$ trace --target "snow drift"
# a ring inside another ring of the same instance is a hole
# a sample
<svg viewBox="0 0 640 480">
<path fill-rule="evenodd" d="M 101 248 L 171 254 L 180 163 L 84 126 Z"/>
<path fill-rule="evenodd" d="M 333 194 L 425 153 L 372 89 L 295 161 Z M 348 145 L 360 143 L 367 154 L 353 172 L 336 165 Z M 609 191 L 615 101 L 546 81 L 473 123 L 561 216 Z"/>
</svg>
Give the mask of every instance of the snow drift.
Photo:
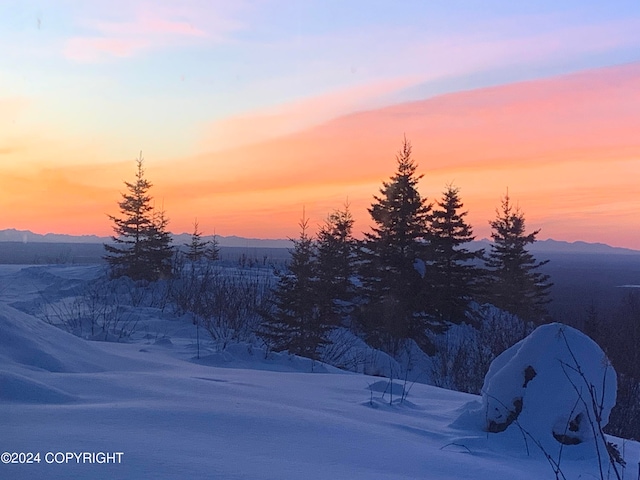
<svg viewBox="0 0 640 480">
<path fill-rule="evenodd" d="M 60 373 L 77 373 L 100 372 L 115 370 L 127 370 L 132 368 L 128 359 L 104 351 L 100 343 L 94 342 L 88 342 L 41 321 L 10 306 L 0 302 L 0 369 L 12 370 L 21 369 L 35 370 Z"/>
</svg>

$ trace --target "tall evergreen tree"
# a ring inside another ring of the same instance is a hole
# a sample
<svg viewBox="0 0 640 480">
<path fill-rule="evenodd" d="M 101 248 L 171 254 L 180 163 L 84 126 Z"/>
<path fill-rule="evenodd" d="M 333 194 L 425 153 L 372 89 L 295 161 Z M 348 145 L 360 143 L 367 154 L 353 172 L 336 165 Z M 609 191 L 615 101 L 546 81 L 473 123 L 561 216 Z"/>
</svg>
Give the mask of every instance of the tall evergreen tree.
<svg viewBox="0 0 640 480">
<path fill-rule="evenodd" d="M 109 265 L 113 276 L 128 276 L 135 280 L 143 279 L 154 280 L 165 273 L 165 254 L 170 238 L 166 232 L 167 222 L 163 212 L 158 216 L 154 216 L 149 191 L 152 185 L 144 176 L 143 159 L 141 153 L 136 162 L 137 169 L 135 182 L 124 182 L 128 192 L 122 194 L 122 200 L 118 203 L 122 217 L 108 215 L 114 224 L 114 235 L 112 239 L 113 243 L 104 245 L 106 252 L 105 258 Z"/>
<path fill-rule="evenodd" d="M 317 233 L 317 271 L 318 279 L 316 292 L 320 307 L 320 313 L 327 323 L 338 324 L 349 316 L 353 308 L 353 300 L 355 289 L 353 282 L 353 278 L 355 274 L 356 248 L 356 241 L 352 234 L 354 220 L 347 203 L 343 210 L 336 210 L 329 215 L 324 224 Z"/>
<path fill-rule="evenodd" d="M 548 263 L 548 260 L 537 262 L 534 256 L 525 248 L 536 241 L 539 230 L 526 234 L 524 213 L 517 207 L 513 208 L 508 192 L 502 200 L 501 208 L 496 210 L 497 215 L 496 219 L 490 222 L 492 230 L 491 236 L 493 240 L 487 262 L 489 283 L 488 288 L 490 302 L 502 309 L 510 312 L 518 316 L 525 321 L 541 321 L 546 314 L 546 305 L 549 301 L 549 291 L 552 285 L 550 277 L 537 271 L 538 268 Z"/>
<path fill-rule="evenodd" d="M 479 280 L 482 274 L 481 269 L 471 262 L 482 258 L 483 250 L 470 251 L 465 245 L 474 240 L 472 228 L 465 220 L 467 212 L 461 210 L 463 205 L 460 199 L 458 188 L 449 185 L 433 210 L 430 227 L 430 245 L 425 278 L 425 288 L 428 294 L 427 302 L 440 320 L 448 322 L 458 323 L 464 320 L 468 304 L 477 293 Z"/>
<path fill-rule="evenodd" d="M 258 334 L 274 351 L 286 351 L 317 360 L 321 347 L 327 343 L 326 335 L 330 326 L 324 323 L 320 315 L 316 295 L 317 276 L 315 266 L 315 246 L 312 238 L 307 234 L 308 220 L 303 218 L 300 224 L 301 230 L 300 237 L 294 241 L 294 247 L 291 253 L 291 260 L 286 270 L 280 273 L 274 292 L 273 304 L 271 309 L 262 313 L 263 322 Z"/>
<path fill-rule="evenodd" d="M 397 170 L 388 182 L 384 182 L 379 195 L 375 197 L 369 212 L 375 224 L 370 233 L 366 233 L 361 250 L 361 275 L 365 300 L 360 313 L 360 320 L 371 344 L 396 352 L 402 339 L 413 338 L 424 348 L 430 346 L 424 333 L 429 323 L 419 302 L 422 278 L 415 266 L 428 235 L 428 223 L 431 207 L 418 191 L 418 183 L 422 176 L 416 174 L 416 164 L 411 156 L 411 145 L 405 138 L 401 149 L 396 156 Z"/>
</svg>

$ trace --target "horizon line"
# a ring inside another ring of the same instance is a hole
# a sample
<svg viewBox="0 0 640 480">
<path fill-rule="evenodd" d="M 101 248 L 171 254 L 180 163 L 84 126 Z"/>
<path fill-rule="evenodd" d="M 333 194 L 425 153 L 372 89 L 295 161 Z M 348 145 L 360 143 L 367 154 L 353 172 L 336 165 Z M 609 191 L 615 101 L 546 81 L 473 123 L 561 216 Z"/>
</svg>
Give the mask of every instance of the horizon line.
<svg viewBox="0 0 640 480">
<path fill-rule="evenodd" d="M 22 230 L 11 227 L 9 228 L 0 229 L 0 234 L 9 231 L 24 234 L 29 234 L 41 237 L 52 236 L 58 236 L 76 238 L 78 239 L 86 237 L 91 237 L 99 239 L 105 239 L 112 238 L 112 235 L 84 234 L 74 234 L 50 232 L 44 233 L 39 233 L 32 230 Z M 576 240 L 570 241 L 548 237 L 541 239 L 537 239 L 535 243 L 545 242 L 550 241 L 574 246 L 581 244 L 592 246 L 601 246 L 615 249 L 632 251 L 640 253 L 640 249 L 630 247 L 614 245 L 602 242 L 590 242 L 582 240 Z M 201 235 L 204 237 L 234 238 L 251 241 L 280 242 L 293 242 L 295 238 L 246 237 L 234 234 L 228 235 L 210 234 L 212 235 Z M 186 235 L 187 236 L 192 234 L 187 232 L 178 233 L 168 232 L 174 237 Z M 491 243 L 491 239 L 485 237 L 477 239 L 472 242 L 487 242 Z M 20 242 L 20 240 L 3 240 L 0 236 L 0 243 Z M 98 242 L 86 242 L 89 243 L 100 243 Z M 77 244 L 83 242 L 73 242 Z M 37 242 L 40 243 L 49 243 L 47 242 Z M 29 243 L 24 240 L 23 243 Z M 275 247 L 278 248 L 286 248 L 284 247 Z"/>
</svg>

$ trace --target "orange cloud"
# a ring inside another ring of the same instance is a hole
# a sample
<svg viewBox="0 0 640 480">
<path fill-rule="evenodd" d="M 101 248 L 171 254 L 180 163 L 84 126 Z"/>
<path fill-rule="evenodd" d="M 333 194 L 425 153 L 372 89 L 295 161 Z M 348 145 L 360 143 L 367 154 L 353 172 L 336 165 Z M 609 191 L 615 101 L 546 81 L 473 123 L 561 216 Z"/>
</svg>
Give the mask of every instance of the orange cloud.
<svg viewBox="0 0 640 480">
<path fill-rule="evenodd" d="M 640 249 L 640 138 L 637 134 L 640 129 L 640 63 L 617 67 L 590 71 L 572 75 L 464 92 L 344 116 L 312 128 L 252 144 L 161 162 L 147 157 L 146 169 L 157 203 L 165 206 L 174 232 L 190 231 L 196 216 L 204 232 L 255 237 L 296 237 L 303 206 L 314 227 L 348 198 L 357 221 L 356 230 L 368 231 L 369 216 L 366 210 L 381 185 L 395 170 L 394 156 L 405 133 L 413 145 L 420 172 L 425 174 L 419 188 L 430 201 L 439 197 L 445 185 L 453 181 L 459 188 L 478 238 L 490 235 L 488 223 L 507 188 L 526 214 L 529 229 L 542 228 L 541 238 L 596 241 Z M 59 232 L 111 234 L 111 225 L 105 214 L 116 213 L 124 180 L 133 179 L 134 161 L 98 165 L 31 163 L 30 173 L 17 169 L 0 157 L 0 226 Z M 11 153 L 12 142 L 0 144 L 8 149 L 7 160 L 26 158 L 24 152 Z M 259 127 L 259 119 L 253 118 L 247 125 Z M 64 159 L 67 151 L 58 150 Z"/>
<path fill-rule="evenodd" d="M 33 167 L 22 173 L 0 168 L 0 194 L 1 228 L 29 229 L 43 233 L 48 232 L 78 234 L 94 233 L 101 234 L 110 234 L 106 213 L 115 213 L 120 191 L 124 191 L 122 180 L 131 169 L 128 161 L 127 165 L 111 164 L 43 168 Z"/>
<path fill-rule="evenodd" d="M 366 208 L 381 184 L 395 169 L 394 155 L 405 133 L 414 145 L 414 155 L 425 177 L 422 182 L 423 194 L 430 198 L 438 197 L 445 184 L 454 181 L 460 188 L 478 236 L 489 236 L 488 222 L 508 186 L 525 211 L 532 228 L 543 227 L 543 235 L 569 239 L 583 239 L 639 247 L 637 233 L 640 229 L 636 199 L 640 197 L 640 142 L 636 133 L 640 130 L 640 63 L 618 67 L 589 71 L 573 75 L 450 94 L 430 99 L 349 115 L 305 131 L 251 145 L 205 155 L 184 162 L 180 179 L 161 172 L 162 182 L 189 198 L 210 198 L 209 218 L 214 222 L 216 214 L 235 209 L 240 219 L 257 207 L 288 213 L 288 225 L 281 224 L 282 231 L 294 234 L 303 203 L 313 198 L 313 205 L 307 210 L 319 223 L 331 208 L 320 211 L 314 205 L 338 207 L 348 195 L 364 229 L 368 220 Z M 625 221 L 613 233 L 597 227 L 612 223 L 602 219 L 604 210 Z M 243 228 L 258 237 L 262 228 L 249 222 Z M 233 198 L 220 209 L 217 199 Z M 574 212 L 562 222 L 558 220 L 567 212 Z M 272 224 L 285 220 L 271 216 Z M 624 201 L 620 202 L 619 192 L 624 192 Z"/>
<path fill-rule="evenodd" d="M 40 232 L 71 233 L 109 233 L 109 227 L 105 225 L 106 213 L 113 211 L 114 201 L 122 187 L 122 179 L 130 176 L 133 161 L 118 162 L 106 160 L 107 152 L 95 140 L 85 141 L 64 134 L 59 129 L 51 128 L 45 133 L 39 126 L 16 126 L 10 114 L 7 119 L 0 116 L 0 228 L 12 228 L 29 229 Z M 5 100 L 0 100 L 0 104 L 7 104 Z"/>
</svg>

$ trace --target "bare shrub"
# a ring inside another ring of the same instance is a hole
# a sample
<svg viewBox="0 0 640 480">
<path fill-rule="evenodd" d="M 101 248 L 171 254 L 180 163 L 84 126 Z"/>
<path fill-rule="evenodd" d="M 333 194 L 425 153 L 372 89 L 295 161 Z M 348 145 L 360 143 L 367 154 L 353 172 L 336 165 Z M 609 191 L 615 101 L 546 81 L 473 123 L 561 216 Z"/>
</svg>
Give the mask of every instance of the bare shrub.
<svg viewBox="0 0 640 480">
<path fill-rule="evenodd" d="M 346 328 L 336 328 L 331 331 L 328 336 L 329 342 L 322 347 L 320 354 L 320 361 L 344 370 L 356 372 L 362 370 L 367 360 L 369 347 L 363 348 L 363 343 L 361 339 L 356 336 Z"/>
<path fill-rule="evenodd" d="M 104 278 L 99 278 L 85 284 L 78 296 L 54 300 L 42 294 L 38 315 L 41 319 L 48 323 L 63 329 L 77 336 L 85 338 L 120 341 L 130 337 L 136 330 L 137 322 L 118 294 L 118 283 Z"/>
<path fill-rule="evenodd" d="M 617 402 L 611 413 L 610 420 L 606 428 L 607 433 L 624 438 L 640 441 L 640 382 L 632 377 L 622 374 L 618 374 L 618 383 Z"/>
<path fill-rule="evenodd" d="M 202 326 L 209 334 L 219 348 L 224 349 L 231 342 L 254 341 L 254 332 L 260 320 L 258 313 L 270 291 L 272 280 L 272 271 L 268 269 L 244 269 L 220 267 L 210 262 L 187 263 L 174 278 L 169 288 L 169 295 L 178 312 L 193 314 L 196 327 Z"/>
<path fill-rule="evenodd" d="M 498 309 L 490 305 L 482 305 L 472 309 L 469 319 L 469 323 L 451 327 L 448 331 L 443 334 L 431 336 L 431 340 L 435 344 L 437 352 L 433 359 L 431 377 L 435 386 L 471 393 L 480 393 L 486 372 L 494 358 L 530 333 L 533 329 L 533 324 L 523 322 L 516 316 Z"/>
</svg>

